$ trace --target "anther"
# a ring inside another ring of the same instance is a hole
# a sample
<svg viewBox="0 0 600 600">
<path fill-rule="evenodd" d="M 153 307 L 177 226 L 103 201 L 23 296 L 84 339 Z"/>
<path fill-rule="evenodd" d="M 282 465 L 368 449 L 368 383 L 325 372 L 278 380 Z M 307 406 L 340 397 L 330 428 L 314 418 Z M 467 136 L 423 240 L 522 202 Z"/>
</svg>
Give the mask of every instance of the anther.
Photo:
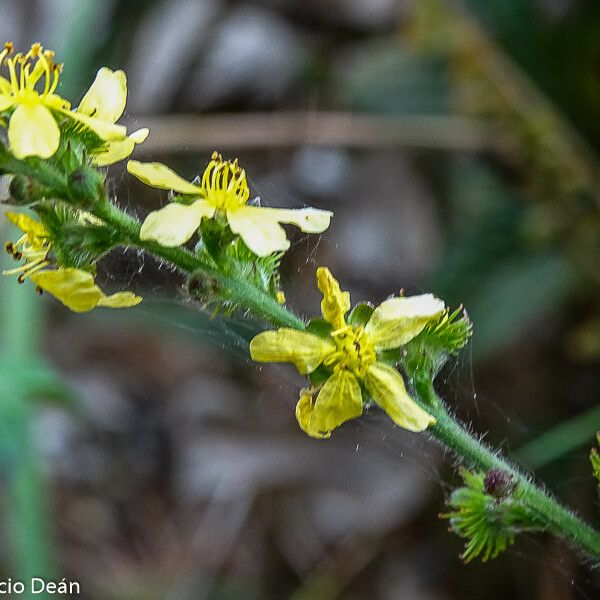
<svg viewBox="0 0 600 600">
<path fill-rule="evenodd" d="M 4 45 L 4 49 L 6 50 L 9 55 L 14 51 L 14 44 L 11 42 L 6 42 Z"/>
<path fill-rule="evenodd" d="M 38 42 L 35 43 L 31 45 L 31 55 L 32 57 L 36 57 L 41 53 L 42 49 L 42 45 Z"/>
<path fill-rule="evenodd" d="M 18 276 L 17 280 L 18 284 L 23 284 L 25 280 L 24 274 L 22 274 Z"/>
<path fill-rule="evenodd" d="M 18 261 L 22 259 L 22 253 L 19 251 L 17 251 L 13 250 L 13 258 Z"/>
<path fill-rule="evenodd" d="M 8 241 L 5 244 L 5 249 L 8 254 L 13 254 L 14 247 L 12 242 Z"/>
<path fill-rule="evenodd" d="M 35 289 L 36 294 L 40 295 L 40 297 L 43 293 L 43 289 L 39 286 L 36 286 Z"/>
</svg>

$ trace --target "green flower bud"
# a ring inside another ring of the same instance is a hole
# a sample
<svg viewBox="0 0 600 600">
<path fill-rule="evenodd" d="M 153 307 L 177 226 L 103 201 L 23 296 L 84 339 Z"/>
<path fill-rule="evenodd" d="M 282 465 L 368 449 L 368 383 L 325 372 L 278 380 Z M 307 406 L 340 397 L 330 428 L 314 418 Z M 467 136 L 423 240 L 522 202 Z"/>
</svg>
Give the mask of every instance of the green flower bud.
<svg viewBox="0 0 600 600">
<path fill-rule="evenodd" d="M 9 185 L 9 203 L 21 206 L 25 206 L 45 198 L 48 194 L 48 189 L 43 186 L 33 177 L 21 175 L 14 175 Z"/>
<path fill-rule="evenodd" d="M 88 166 L 81 166 L 73 171 L 69 176 L 68 181 L 68 192 L 72 201 L 82 208 L 88 209 L 105 196 L 105 189 L 104 176 L 92 167 Z"/>
</svg>

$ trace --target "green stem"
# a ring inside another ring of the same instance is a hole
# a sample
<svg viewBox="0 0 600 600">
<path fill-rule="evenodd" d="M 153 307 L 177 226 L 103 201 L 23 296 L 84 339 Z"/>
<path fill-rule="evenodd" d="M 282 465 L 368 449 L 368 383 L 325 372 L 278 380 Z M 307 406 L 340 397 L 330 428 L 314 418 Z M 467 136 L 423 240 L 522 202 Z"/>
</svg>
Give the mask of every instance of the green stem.
<svg viewBox="0 0 600 600">
<path fill-rule="evenodd" d="M 125 233 L 127 243 L 143 249 L 169 262 L 188 274 L 200 272 L 213 279 L 220 285 L 228 290 L 237 301 L 256 315 L 277 326 L 304 329 L 305 325 L 303 321 L 262 290 L 257 288 L 245 280 L 236 279 L 222 273 L 214 265 L 210 264 L 188 251 L 180 247 L 166 248 L 155 242 L 140 240 L 140 225 L 138 221 L 117 208 L 107 200 L 90 210 L 98 217 Z"/>
<path fill-rule="evenodd" d="M 547 522 L 550 530 L 557 536 L 569 541 L 594 559 L 600 561 L 600 534 L 590 527 L 532 482 L 530 478 L 467 432 L 458 422 L 448 415 L 441 401 L 435 393 L 431 380 L 417 385 L 417 398 L 438 420 L 430 429 L 431 434 L 457 455 L 459 459 L 478 470 L 502 469 L 511 473 L 522 492 L 524 501 Z M 230 290 L 240 304 L 248 308 L 251 312 L 275 325 L 304 329 L 304 321 L 282 306 L 267 294 L 245 281 L 236 280 L 219 272 L 216 267 L 205 263 L 183 248 L 166 248 L 154 242 L 139 240 L 140 225 L 136 220 L 123 212 L 106 200 L 91 210 L 97 216 L 121 231 L 124 235 L 124 242 L 139 247 L 169 262 L 189 274 L 202 272 Z"/>
</svg>

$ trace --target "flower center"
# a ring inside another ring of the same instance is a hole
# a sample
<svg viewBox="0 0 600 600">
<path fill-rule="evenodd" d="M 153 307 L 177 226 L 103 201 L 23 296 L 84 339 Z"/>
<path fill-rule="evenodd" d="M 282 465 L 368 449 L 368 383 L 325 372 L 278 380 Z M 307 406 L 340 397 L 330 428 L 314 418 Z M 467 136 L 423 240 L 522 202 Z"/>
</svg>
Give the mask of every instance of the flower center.
<svg viewBox="0 0 600 600">
<path fill-rule="evenodd" d="M 355 328 L 349 325 L 345 326 L 332 332 L 330 334 L 336 345 L 337 349 L 325 359 L 324 364 L 327 366 L 335 365 L 334 369 L 347 369 L 352 371 L 359 377 L 364 377 L 368 367 L 376 362 L 376 355 L 374 347 L 365 332 L 363 327 L 359 327 Z"/>
<path fill-rule="evenodd" d="M 5 63 L 9 73 L 9 79 L 0 76 L 0 93 L 13 96 L 21 103 L 34 103 L 40 99 L 53 94 L 58 86 L 59 78 L 62 65 L 54 63 L 54 51 L 44 51 L 39 43 L 33 44 L 26 54 L 18 53 L 11 57 L 13 50 L 13 44 L 8 42 L 0 53 L 0 67 Z M 39 82 L 39 88 L 35 89 Z"/>
<path fill-rule="evenodd" d="M 14 275 L 18 274 L 18 283 L 22 283 L 34 273 L 47 267 L 50 263 L 47 259 L 51 246 L 50 242 L 47 238 L 39 237 L 31 233 L 25 233 L 20 239 L 15 242 L 6 241 L 5 248 L 7 253 L 11 254 L 15 260 L 19 261 L 24 259 L 25 263 L 19 267 L 1 272 L 4 275 Z"/>
<path fill-rule="evenodd" d="M 249 190 L 244 169 L 240 168 L 237 161 L 224 161 L 220 154 L 214 152 L 208 165 L 202 177 L 201 187 L 204 196 L 209 203 L 219 210 L 235 209 L 246 204 L 249 197 Z"/>
</svg>

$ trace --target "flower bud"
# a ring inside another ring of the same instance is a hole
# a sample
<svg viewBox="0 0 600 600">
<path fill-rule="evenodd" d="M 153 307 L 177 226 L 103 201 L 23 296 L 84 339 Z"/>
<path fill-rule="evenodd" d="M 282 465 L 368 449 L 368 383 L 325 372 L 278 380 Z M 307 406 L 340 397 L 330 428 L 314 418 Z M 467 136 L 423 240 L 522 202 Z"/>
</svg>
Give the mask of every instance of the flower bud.
<svg viewBox="0 0 600 600">
<path fill-rule="evenodd" d="M 21 206 L 25 206 L 45 198 L 48 194 L 48 190 L 43 186 L 33 177 L 21 175 L 14 175 L 11 180 L 8 188 L 9 194 L 8 203 Z"/>
<path fill-rule="evenodd" d="M 509 472 L 496 468 L 488 471 L 485 476 L 484 481 L 484 490 L 486 494 L 499 498 L 507 497 L 514 490 L 515 484 L 512 476 Z"/>
<path fill-rule="evenodd" d="M 104 179 L 103 175 L 90 166 L 81 166 L 73 171 L 69 176 L 68 181 L 68 192 L 72 201 L 82 208 L 89 208 L 101 199 L 105 194 Z"/>
</svg>

